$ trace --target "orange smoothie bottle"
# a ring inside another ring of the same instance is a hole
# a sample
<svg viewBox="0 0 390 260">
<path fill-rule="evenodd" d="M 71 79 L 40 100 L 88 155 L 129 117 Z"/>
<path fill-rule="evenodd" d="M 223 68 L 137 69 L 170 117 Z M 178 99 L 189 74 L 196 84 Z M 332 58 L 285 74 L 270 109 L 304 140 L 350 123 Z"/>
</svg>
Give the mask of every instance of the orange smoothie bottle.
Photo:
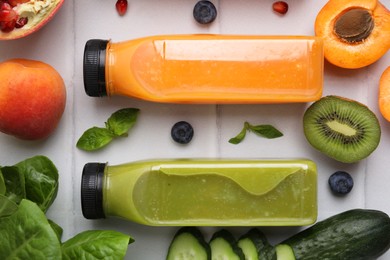
<svg viewBox="0 0 390 260">
<path fill-rule="evenodd" d="M 84 83 L 86 93 L 90 96 L 102 96 L 121 95 L 151 101 L 165 103 L 195 103 L 236 104 L 310 102 L 321 98 L 323 83 L 323 43 L 321 39 L 313 36 L 270 36 L 214 35 L 163 35 L 147 37 L 118 43 L 104 40 L 89 40 L 86 44 L 84 52 Z"/>
</svg>

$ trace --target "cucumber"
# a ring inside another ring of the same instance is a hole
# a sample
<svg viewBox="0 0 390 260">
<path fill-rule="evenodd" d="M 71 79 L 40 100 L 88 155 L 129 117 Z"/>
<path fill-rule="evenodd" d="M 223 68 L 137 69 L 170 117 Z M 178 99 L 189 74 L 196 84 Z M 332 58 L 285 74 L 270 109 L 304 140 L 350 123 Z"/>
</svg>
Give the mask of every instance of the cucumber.
<svg viewBox="0 0 390 260">
<path fill-rule="evenodd" d="M 296 260 L 294 254 L 294 253 L 292 249 L 289 245 L 285 244 L 278 244 L 275 248 L 276 252 L 277 260 Z"/>
<path fill-rule="evenodd" d="M 265 236 L 260 230 L 256 228 L 252 228 L 238 240 L 238 245 L 242 250 L 245 256 L 246 260 L 254 259 L 257 260 L 271 260 L 276 259 L 275 249 L 269 244 Z"/>
<path fill-rule="evenodd" d="M 201 232 L 195 227 L 183 227 L 177 231 L 169 247 L 168 252 L 166 259 L 169 260 L 211 260 L 211 250 L 209 244 L 205 241 L 203 236 Z"/>
<path fill-rule="evenodd" d="M 240 247 L 238 247 L 237 243 L 233 235 L 228 231 L 224 229 L 214 233 L 210 241 L 211 252 L 212 260 L 245 260 L 244 255 Z"/>
<path fill-rule="evenodd" d="M 347 260 L 365 260 L 376 259 L 390 248 L 390 219 L 388 215 L 381 211 L 364 209 L 352 209 L 323 220 L 280 243 L 292 246 L 296 260 L 336 260 L 340 259 Z"/>
</svg>

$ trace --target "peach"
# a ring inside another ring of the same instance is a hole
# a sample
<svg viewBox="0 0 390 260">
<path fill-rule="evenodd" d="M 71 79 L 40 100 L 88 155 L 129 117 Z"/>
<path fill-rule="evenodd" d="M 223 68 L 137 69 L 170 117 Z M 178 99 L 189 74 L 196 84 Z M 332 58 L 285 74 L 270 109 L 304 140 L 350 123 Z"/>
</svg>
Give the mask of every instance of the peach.
<svg viewBox="0 0 390 260">
<path fill-rule="evenodd" d="M 383 117 L 388 121 L 390 121 L 390 65 L 383 73 L 380 79 L 379 86 L 379 105 L 380 111 Z"/>
<path fill-rule="evenodd" d="M 60 74 L 51 66 L 41 61 L 22 59 L 12 59 L 0 63 L 0 131 L 6 134 L 12 135 L 21 139 L 30 140 L 37 140 L 46 138 L 55 130 L 64 112 L 66 101 L 66 90 L 64 82 Z"/>
</svg>

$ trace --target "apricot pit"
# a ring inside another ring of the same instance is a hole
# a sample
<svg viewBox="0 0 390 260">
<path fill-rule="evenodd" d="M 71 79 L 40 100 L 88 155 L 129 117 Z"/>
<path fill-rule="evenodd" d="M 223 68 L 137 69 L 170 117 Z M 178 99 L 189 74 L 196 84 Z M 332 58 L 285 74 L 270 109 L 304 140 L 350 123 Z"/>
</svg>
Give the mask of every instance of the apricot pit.
<svg viewBox="0 0 390 260">
<path fill-rule="evenodd" d="M 377 0 L 330 0 L 320 11 L 317 16 L 315 23 L 315 32 L 316 36 L 322 37 L 324 41 L 324 56 L 330 63 L 343 68 L 353 69 L 365 67 L 375 62 L 387 52 L 390 47 L 390 11 Z"/>
</svg>

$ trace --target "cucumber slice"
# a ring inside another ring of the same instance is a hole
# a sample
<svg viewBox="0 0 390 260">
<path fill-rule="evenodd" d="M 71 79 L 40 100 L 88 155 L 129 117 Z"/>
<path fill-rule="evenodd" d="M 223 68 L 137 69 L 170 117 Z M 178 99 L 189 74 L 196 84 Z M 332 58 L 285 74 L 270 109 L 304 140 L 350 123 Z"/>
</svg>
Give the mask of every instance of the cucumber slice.
<svg viewBox="0 0 390 260">
<path fill-rule="evenodd" d="M 260 230 L 256 228 L 251 228 L 247 233 L 240 237 L 237 244 L 242 250 L 245 256 L 245 260 L 259 260 L 259 254 L 263 249 L 268 242 L 265 236 Z"/>
<path fill-rule="evenodd" d="M 229 231 L 223 229 L 213 234 L 210 243 L 212 260 L 245 260 L 245 257 L 240 247 L 239 248 L 234 237 Z"/>
<path fill-rule="evenodd" d="M 254 243 L 250 238 L 246 237 L 239 240 L 237 244 L 242 250 L 245 257 L 245 260 L 258 260 L 259 258 L 258 253 L 256 249 L 256 247 Z"/>
<path fill-rule="evenodd" d="M 289 245 L 285 244 L 279 244 L 275 247 L 277 258 L 277 260 L 296 260 L 294 254 L 293 250 L 292 249 Z"/>
<path fill-rule="evenodd" d="M 202 234 L 196 227 L 183 227 L 177 231 L 170 245 L 166 259 L 169 260 L 211 260 L 211 252 L 209 244 L 206 243 Z"/>
</svg>

